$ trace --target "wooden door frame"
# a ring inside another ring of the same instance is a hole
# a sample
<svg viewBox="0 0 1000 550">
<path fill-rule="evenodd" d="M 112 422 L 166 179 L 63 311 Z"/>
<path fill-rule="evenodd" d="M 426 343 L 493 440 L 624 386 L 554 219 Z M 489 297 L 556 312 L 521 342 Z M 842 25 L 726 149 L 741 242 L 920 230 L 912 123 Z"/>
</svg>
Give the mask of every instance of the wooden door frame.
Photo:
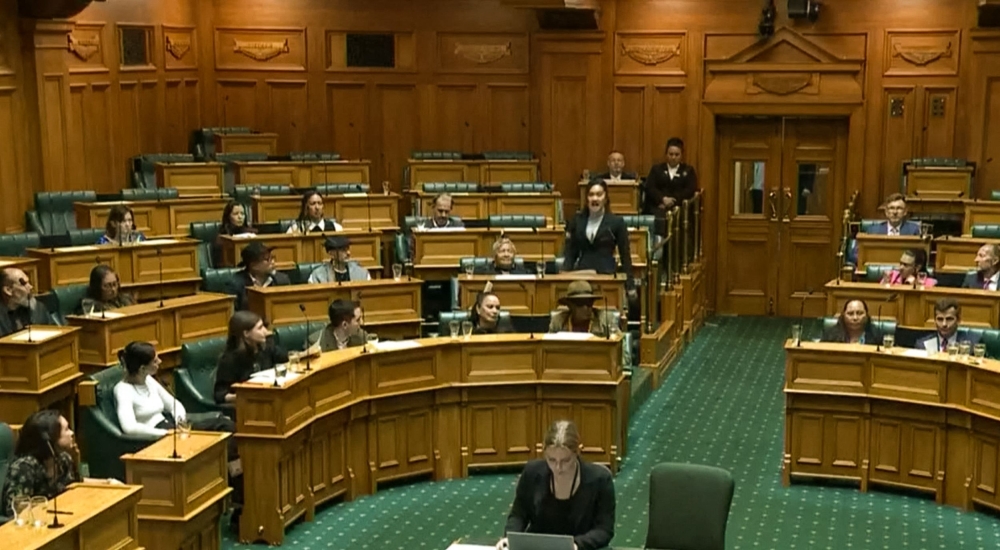
<svg viewBox="0 0 1000 550">
<path fill-rule="evenodd" d="M 701 159 L 714 159 L 714 161 L 702 161 L 700 177 L 704 203 L 704 215 L 702 240 L 707 263 L 711 266 L 707 271 L 707 287 L 713 291 L 707 295 L 709 312 L 717 310 L 719 289 L 718 284 L 718 253 L 719 225 L 722 221 L 719 199 L 720 187 L 724 183 L 719 181 L 718 155 L 719 137 L 717 133 L 717 117 L 724 116 L 824 117 L 848 117 L 848 126 L 844 196 L 849 197 L 854 191 L 859 190 L 863 179 L 866 129 L 864 103 L 775 103 L 771 104 L 703 102 L 701 106 L 699 151 Z M 841 216 L 834 215 L 834 236 L 843 232 Z"/>
</svg>

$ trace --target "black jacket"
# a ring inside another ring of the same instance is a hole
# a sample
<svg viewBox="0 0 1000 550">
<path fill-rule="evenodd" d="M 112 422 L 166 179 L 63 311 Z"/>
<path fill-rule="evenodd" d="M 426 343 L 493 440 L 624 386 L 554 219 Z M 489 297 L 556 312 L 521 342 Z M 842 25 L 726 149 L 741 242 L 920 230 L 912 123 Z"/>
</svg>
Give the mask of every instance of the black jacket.
<svg viewBox="0 0 1000 550">
<path fill-rule="evenodd" d="M 6 336 L 22 330 L 29 324 L 34 325 L 39 324 L 43 325 L 54 324 L 46 307 L 36 299 L 32 299 L 32 307 L 28 308 L 17 308 L 13 311 L 8 309 L 4 303 L 0 300 L 0 337 Z"/>
<path fill-rule="evenodd" d="M 962 288 L 983 290 L 984 288 L 985 280 L 982 274 L 983 273 L 977 272 L 968 273 L 963 282 Z"/>
<path fill-rule="evenodd" d="M 589 215 L 588 210 L 582 210 L 575 215 L 568 226 L 564 250 L 563 271 L 586 270 L 593 270 L 601 274 L 614 274 L 618 270 L 613 252 L 617 248 L 623 271 L 626 275 L 627 286 L 631 289 L 632 273 L 631 256 L 628 229 L 622 217 L 609 212 L 605 213 L 592 243 L 588 238 L 586 232 Z"/>
<path fill-rule="evenodd" d="M 489 328 L 485 328 L 476 323 L 473 329 L 473 334 L 501 334 L 514 333 L 515 331 L 511 321 L 509 317 L 502 317 L 497 320 L 496 326 Z"/>
<path fill-rule="evenodd" d="M 638 180 L 638 176 L 636 172 L 623 171 L 621 175 L 621 180 L 630 181 L 634 181 Z M 592 177 L 591 180 L 594 181 L 596 180 L 599 181 L 607 180 L 611 178 L 610 172 L 603 172 Z"/>
<path fill-rule="evenodd" d="M 249 310 L 247 287 L 253 286 L 248 273 L 245 269 L 236 273 L 231 283 L 229 294 L 236 296 L 234 307 L 234 311 Z M 290 279 L 286 274 L 276 271 L 271 274 L 272 280 L 269 286 L 284 286 L 291 285 Z"/>
<path fill-rule="evenodd" d="M 824 332 L 821 338 L 821 342 L 843 343 L 847 343 L 847 337 L 842 325 L 838 323 Z M 880 345 L 882 342 L 882 336 L 880 332 L 870 321 L 865 328 L 864 335 L 864 343 L 868 345 Z"/>
<path fill-rule="evenodd" d="M 270 369 L 276 365 L 288 362 L 288 353 L 269 338 L 263 349 L 253 353 L 246 349 L 224 352 L 220 358 L 215 376 L 214 391 L 214 396 L 216 403 L 224 403 L 226 394 L 231 392 L 231 385 L 246 382 L 250 377 L 254 373 Z"/>
<path fill-rule="evenodd" d="M 481 275 L 513 274 L 529 274 L 528 270 L 522 265 L 512 264 L 511 269 L 505 272 L 498 270 L 496 264 L 492 261 L 484 265 L 477 265 L 474 269 L 474 274 Z"/>
<path fill-rule="evenodd" d="M 662 206 L 662 202 L 665 197 L 674 198 L 677 202 L 692 199 L 697 190 L 697 176 L 693 167 L 684 163 L 679 164 L 676 178 L 670 179 L 666 162 L 652 166 L 644 183 L 645 197 L 643 210 L 644 214 L 655 214 L 657 209 Z"/>
<path fill-rule="evenodd" d="M 551 472 L 544 460 L 532 460 L 527 463 L 517 483 L 515 499 L 508 517 L 505 532 L 526 532 L 542 534 L 571 534 L 579 550 L 594 550 L 608 546 L 614 536 L 615 516 L 615 492 L 611 472 L 603 466 L 580 460 L 580 483 L 576 492 L 571 498 L 569 517 L 574 533 L 554 533 L 542 522 L 538 521 L 541 502 L 550 494 Z"/>
</svg>

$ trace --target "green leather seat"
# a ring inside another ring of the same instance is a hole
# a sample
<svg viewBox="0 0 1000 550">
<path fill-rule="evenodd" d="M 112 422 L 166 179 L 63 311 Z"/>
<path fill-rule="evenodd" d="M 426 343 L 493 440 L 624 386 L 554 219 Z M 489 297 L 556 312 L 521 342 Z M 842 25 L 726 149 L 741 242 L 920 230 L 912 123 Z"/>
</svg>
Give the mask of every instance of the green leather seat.
<svg viewBox="0 0 1000 550">
<path fill-rule="evenodd" d="M 318 267 L 322 266 L 326 262 L 311 262 L 305 263 L 296 264 L 295 268 L 291 271 L 290 276 L 293 284 L 307 284 L 310 273 Z"/>
<path fill-rule="evenodd" d="M 90 477 L 99 478 L 114 478 L 125 481 L 125 467 L 120 458 L 123 454 L 137 452 L 158 439 L 157 437 L 129 435 L 123 433 L 117 417 L 116 404 L 113 390 L 115 385 L 123 379 L 124 369 L 116 365 L 88 377 L 96 383 L 96 406 L 88 407 L 81 407 L 81 416 L 78 428 L 86 443 L 82 459 L 90 467 Z"/>
<path fill-rule="evenodd" d="M 307 329 L 312 332 L 319 331 L 325 327 L 327 323 L 320 321 L 315 322 L 310 322 L 307 327 L 307 323 L 300 323 L 278 327 L 274 329 L 274 338 L 275 344 L 287 351 L 295 351 L 304 349 L 307 335 Z"/>
<path fill-rule="evenodd" d="M 410 157 L 413 160 L 461 160 L 462 156 L 462 153 L 458 151 L 442 151 L 426 150 L 424 151 L 412 151 Z"/>
<path fill-rule="evenodd" d="M 342 182 L 338 183 L 329 183 L 313 185 L 312 189 L 323 196 L 330 195 L 340 195 L 352 193 L 369 193 L 369 185 L 364 183 Z"/>
<path fill-rule="evenodd" d="M 627 228 L 646 229 L 647 241 L 647 253 L 651 252 L 656 244 L 661 240 L 661 236 L 656 233 L 656 225 L 655 216 L 649 215 L 644 215 L 626 214 L 622 216 Z M 658 256 L 661 251 L 657 251 Z"/>
<path fill-rule="evenodd" d="M 26 248 L 38 248 L 40 245 L 40 235 L 36 232 L 27 232 L 25 233 L 14 233 L 0 234 L 0 256 L 11 257 L 24 256 Z"/>
<path fill-rule="evenodd" d="M 121 200 L 126 201 L 157 201 L 177 199 L 180 191 L 176 188 L 124 188 L 121 192 Z"/>
<path fill-rule="evenodd" d="M 422 184 L 422 191 L 427 194 L 435 195 L 445 193 L 451 194 L 470 193 L 475 193 L 479 192 L 479 186 L 477 183 L 465 182 L 426 182 Z"/>
<path fill-rule="evenodd" d="M 70 246 L 83 246 L 96 244 L 105 233 L 105 228 L 86 228 L 84 229 L 72 229 L 68 231 Z"/>
<path fill-rule="evenodd" d="M 963 337 L 978 336 L 979 342 L 985 344 L 987 357 L 994 358 L 1000 358 L 1000 330 L 993 328 L 965 327 L 960 327 L 959 332 L 958 341 L 962 341 Z"/>
<path fill-rule="evenodd" d="M 190 154 L 151 154 L 137 156 L 132 158 L 130 163 L 131 167 L 131 180 L 133 188 L 153 190 L 157 188 L 155 164 L 160 163 L 170 163 L 195 162 L 194 156 Z"/>
<path fill-rule="evenodd" d="M 553 189 L 552 183 L 534 182 L 501 182 L 500 185 L 501 192 L 508 193 L 551 193 Z"/>
<path fill-rule="evenodd" d="M 341 154 L 334 152 L 291 152 L 289 155 L 290 160 L 295 161 L 335 161 L 341 159 Z"/>
<path fill-rule="evenodd" d="M 983 238 L 996 239 L 1000 238 L 1000 224 L 979 224 L 971 226 L 971 231 L 972 237 L 979 238 Z"/>
<path fill-rule="evenodd" d="M 865 275 L 864 282 L 873 282 L 877 283 L 881 281 L 883 277 L 898 267 L 896 264 L 867 264 L 865 267 Z"/>
<path fill-rule="evenodd" d="M 236 274 L 242 269 L 237 267 L 226 267 L 224 268 L 213 268 L 201 270 L 204 291 L 209 292 L 227 294 L 233 294 L 233 282 Z"/>
<path fill-rule="evenodd" d="M 49 315 L 49 322 L 56 325 L 64 326 L 67 324 L 65 318 L 60 314 L 58 300 L 53 292 L 51 291 L 45 293 L 36 295 L 37 301 L 43 305 L 44 305 Z"/>
<path fill-rule="evenodd" d="M 890 334 L 895 335 L 897 327 L 896 321 L 887 319 L 877 320 L 874 319 L 875 311 L 870 310 L 869 312 L 872 317 L 871 323 L 874 329 L 880 334 Z M 823 317 L 822 330 L 824 333 L 828 330 L 832 329 L 837 323 L 837 317 Z M 815 339 L 818 340 L 821 335 L 816 335 Z M 871 309 L 871 304 L 868 305 Z"/>
<path fill-rule="evenodd" d="M 859 233 L 870 233 L 876 226 L 881 224 L 885 222 L 885 220 L 873 219 L 864 219 L 859 222 Z"/>
<path fill-rule="evenodd" d="M 644 548 L 651 550 L 683 549 L 692 550 L 725 550 L 726 527 L 734 493 L 735 484 L 732 475 L 727 471 L 716 467 L 696 464 L 662 463 L 653 467 L 650 473 L 649 500 L 649 520 Z M 677 497 L 686 494 L 685 498 Z"/>
<path fill-rule="evenodd" d="M 5 423 L 0 423 L 0 491 L 4 485 L 10 464 L 14 459 L 15 440 L 13 432 L 9 425 Z M 0 526 L 10 519 L 11 510 L 0 510 Z"/>
<path fill-rule="evenodd" d="M 462 257 L 459 262 L 460 269 L 463 273 L 468 265 L 472 265 L 474 269 L 487 266 L 492 263 L 493 259 L 492 257 Z M 524 259 L 520 257 L 514 257 L 514 264 L 516 268 L 524 268 Z"/>
<path fill-rule="evenodd" d="M 483 153 L 483 157 L 487 160 L 507 160 L 528 161 L 534 159 L 533 154 L 529 151 L 487 151 Z"/>
<path fill-rule="evenodd" d="M 542 228 L 546 227 L 547 221 L 546 217 L 542 215 L 511 215 L 493 215 L 489 216 L 489 225 L 492 227 L 515 228 Z"/>
<path fill-rule="evenodd" d="M 469 319 L 470 312 L 467 308 L 462 310 L 446 311 L 442 311 L 438 313 L 439 333 L 440 336 L 450 335 L 450 330 L 449 323 L 454 320 L 460 323 Z M 500 310 L 499 318 L 509 322 L 511 318 L 510 312 L 506 310 Z"/>
<path fill-rule="evenodd" d="M 188 412 L 198 413 L 213 412 L 232 412 L 233 406 L 220 405 L 215 402 L 214 393 L 215 375 L 219 359 L 225 348 L 226 336 L 220 336 L 182 344 L 181 349 L 181 366 L 174 371 L 176 395 Z"/>
<path fill-rule="evenodd" d="M 191 151 L 193 155 L 203 160 L 213 158 L 215 154 L 214 134 L 248 134 L 253 132 L 249 127 L 206 127 L 194 131 L 192 135 L 191 146 Z"/>
<path fill-rule="evenodd" d="M 990 199 L 994 201 L 1000 201 L 1000 191 L 996 190 L 992 190 L 994 191 L 991 191 Z"/>
<path fill-rule="evenodd" d="M 76 220 L 74 208 L 74 202 L 96 202 L 96 195 L 95 191 L 66 191 L 64 192 L 41 192 L 35 194 L 35 210 L 26 213 L 26 220 L 29 230 L 44 235 L 61 235 L 76 227 Z"/>
<path fill-rule="evenodd" d="M 221 226 L 221 222 L 192 222 L 189 226 L 189 230 L 191 237 L 205 243 L 214 243 L 218 235 Z"/>
<path fill-rule="evenodd" d="M 55 298 L 58 308 L 56 311 L 50 311 L 62 324 L 66 324 L 66 316 L 74 314 L 78 311 L 81 303 L 86 294 L 87 288 L 87 284 L 81 284 L 77 285 L 72 285 L 56 287 L 52 289 L 51 293 Z"/>
</svg>

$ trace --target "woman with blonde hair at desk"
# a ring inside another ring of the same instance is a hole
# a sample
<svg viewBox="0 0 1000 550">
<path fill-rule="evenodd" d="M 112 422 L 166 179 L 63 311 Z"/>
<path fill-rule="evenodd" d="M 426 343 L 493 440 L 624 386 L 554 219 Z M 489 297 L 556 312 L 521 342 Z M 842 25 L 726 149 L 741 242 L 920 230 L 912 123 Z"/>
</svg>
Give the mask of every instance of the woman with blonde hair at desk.
<svg viewBox="0 0 1000 550">
<path fill-rule="evenodd" d="M 513 504 L 507 520 L 505 533 L 518 532 L 573 536 L 575 550 L 594 550 L 608 546 L 614 535 L 616 501 L 612 476 L 609 468 L 585 461 L 579 456 L 582 445 L 576 425 L 572 421 L 560 420 L 551 425 L 544 439 L 543 460 L 532 460 L 527 463 L 518 481 Z M 506 537 L 496 544 L 497 550 L 506 550 L 508 546 Z"/>
<path fill-rule="evenodd" d="M 493 253 L 493 258 L 491 262 L 485 265 L 476 266 L 474 273 L 492 275 L 526 274 L 529 272 L 522 266 L 518 266 L 515 261 L 516 253 L 516 248 L 512 240 L 507 236 L 502 236 L 494 242 L 492 249 Z"/>
</svg>

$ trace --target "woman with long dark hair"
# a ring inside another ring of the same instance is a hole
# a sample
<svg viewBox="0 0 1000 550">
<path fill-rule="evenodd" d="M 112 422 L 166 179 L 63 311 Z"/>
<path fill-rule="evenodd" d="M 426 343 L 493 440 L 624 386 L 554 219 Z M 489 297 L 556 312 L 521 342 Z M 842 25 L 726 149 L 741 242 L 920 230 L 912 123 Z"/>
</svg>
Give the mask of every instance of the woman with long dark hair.
<svg viewBox="0 0 1000 550">
<path fill-rule="evenodd" d="M 329 219 L 332 223 L 332 227 L 329 226 L 325 217 L 323 196 L 314 190 L 309 190 L 303 194 L 299 214 L 295 221 L 288 230 L 287 233 L 302 233 L 332 231 L 342 231 L 343 227 L 334 219 Z"/>
<path fill-rule="evenodd" d="M 576 271 L 591 270 L 601 274 L 614 274 L 617 270 L 617 264 L 614 255 L 616 248 L 621 262 L 622 270 L 626 275 L 626 285 L 631 299 L 635 293 L 633 286 L 631 256 L 628 230 L 623 218 L 611 212 L 607 186 L 603 180 L 594 180 L 589 185 L 585 204 L 567 226 L 563 271 Z"/>
<path fill-rule="evenodd" d="M 822 337 L 822 341 L 826 342 L 849 343 L 876 345 L 881 343 L 882 336 L 874 327 L 869 316 L 867 304 L 862 300 L 847 300 L 844 305 L 837 319 L 836 324 L 825 332 Z"/>
<path fill-rule="evenodd" d="M 135 231 L 134 212 L 128 206 L 121 204 L 117 204 L 111 208 L 106 224 L 105 232 L 98 241 L 98 244 L 122 244 L 146 241 L 145 237 L 141 232 Z"/>
<path fill-rule="evenodd" d="M 135 300 L 132 295 L 121 291 L 119 275 L 107 264 L 101 264 L 96 266 L 91 270 L 88 287 L 78 310 L 79 314 L 88 315 L 108 311 L 135 304 Z"/>
<path fill-rule="evenodd" d="M 257 230 L 249 224 L 248 218 L 245 205 L 234 200 L 229 200 L 224 208 L 218 233 L 211 246 L 212 260 L 214 266 L 221 266 L 223 262 L 222 252 L 223 248 L 222 236 L 229 236 L 248 235 L 256 234 Z"/>
<path fill-rule="evenodd" d="M 494 293 L 487 291 L 478 294 L 476 301 L 470 310 L 470 314 L 469 318 L 472 323 L 474 334 L 492 334 L 513 333 L 514 330 L 510 323 L 509 319 L 505 319 L 501 320 L 500 315 L 501 310 L 499 297 Z"/>
<path fill-rule="evenodd" d="M 271 333 L 259 315 L 250 311 L 242 310 L 234 313 L 229 322 L 227 339 L 225 348 L 219 360 L 215 378 L 214 395 L 217 403 L 234 403 L 236 396 L 232 389 L 233 385 L 247 381 L 252 374 L 272 368 L 276 365 L 288 362 L 288 352 L 275 345 L 270 337 Z"/>
</svg>

